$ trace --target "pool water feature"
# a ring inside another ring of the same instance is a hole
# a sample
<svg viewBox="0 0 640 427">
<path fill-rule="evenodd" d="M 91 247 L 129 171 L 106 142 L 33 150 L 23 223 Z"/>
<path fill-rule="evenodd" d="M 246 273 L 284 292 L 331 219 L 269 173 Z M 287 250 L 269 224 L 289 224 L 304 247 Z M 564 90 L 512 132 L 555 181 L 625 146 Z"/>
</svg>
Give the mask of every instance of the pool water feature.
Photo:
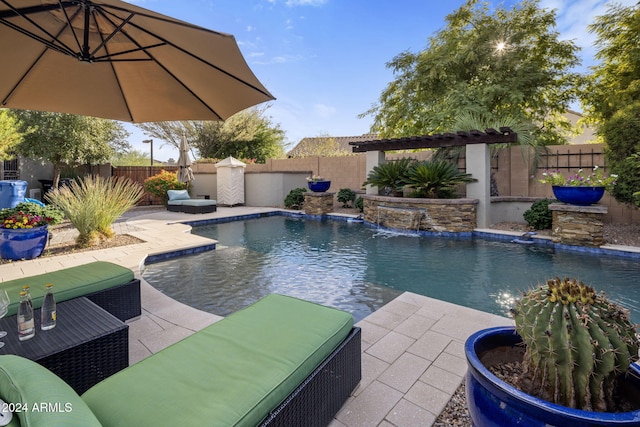
<svg viewBox="0 0 640 427">
<path fill-rule="evenodd" d="M 281 293 L 350 311 L 358 321 L 406 291 L 505 316 L 521 292 L 552 277 L 576 277 L 629 308 L 634 322 L 640 322 L 640 288 L 637 284 L 640 262 L 635 259 L 558 250 L 552 248 L 481 239 L 420 237 L 415 233 L 398 234 L 379 230 L 366 224 L 327 220 L 308 220 L 283 216 L 229 222 L 194 228 L 193 233 L 219 240 L 217 250 L 146 265 L 143 278 L 170 297 L 196 308 L 218 315 L 225 316 L 254 302 L 270 293 Z"/>
</svg>

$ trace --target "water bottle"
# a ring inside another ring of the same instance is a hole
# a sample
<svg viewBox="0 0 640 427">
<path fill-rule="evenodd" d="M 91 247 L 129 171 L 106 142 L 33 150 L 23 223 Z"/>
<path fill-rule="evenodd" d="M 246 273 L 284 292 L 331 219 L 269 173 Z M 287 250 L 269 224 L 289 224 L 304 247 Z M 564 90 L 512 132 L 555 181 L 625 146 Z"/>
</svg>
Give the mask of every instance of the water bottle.
<svg viewBox="0 0 640 427">
<path fill-rule="evenodd" d="M 32 298 L 30 292 L 30 288 L 28 285 L 24 285 L 22 288 L 23 291 L 26 292 L 26 297 L 28 302 L 32 309 L 33 309 Z"/>
<path fill-rule="evenodd" d="M 20 294 L 20 303 L 19 303 L 17 319 L 18 325 L 19 340 L 22 341 L 27 340 L 34 337 L 35 333 L 33 309 L 28 300 L 28 295 L 26 291 L 21 291 Z"/>
<path fill-rule="evenodd" d="M 43 304 L 41 310 L 41 330 L 48 330 L 54 328 L 56 325 L 56 305 L 55 298 L 53 292 L 53 284 L 46 284 L 46 293 L 44 297 Z"/>
</svg>

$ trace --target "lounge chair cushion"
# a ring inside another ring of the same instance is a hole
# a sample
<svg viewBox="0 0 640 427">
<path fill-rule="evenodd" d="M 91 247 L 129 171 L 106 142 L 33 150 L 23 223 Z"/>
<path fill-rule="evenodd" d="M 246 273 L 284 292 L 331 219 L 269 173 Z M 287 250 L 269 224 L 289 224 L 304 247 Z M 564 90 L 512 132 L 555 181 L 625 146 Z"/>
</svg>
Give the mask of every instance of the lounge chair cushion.
<svg viewBox="0 0 640 427">
<path fill-rule="evenodd" d="M 169 201 L 178 200 L 186 200 L 191 199 L 187 190 L 167 190 L 167 194 L 168 198 Z"/>
<path fill-rule="evenodd" d="M 190 199 L 188 200 L 183 200 L 181 204 L 183 206 L 194 206 L 198 207 L 203 206 L 213 206 L 217 204 L 216 200 L 208 199 Z"/>
<path fill-rule="evenodd" d="M 85 427 L 102 426 L 85 403 L 70 386 L 52 372 L 37 363 L 22 357 L 11 355 L 1 355 L 0 360 L 0 398 L 7 403 L 19 404 L 21 411 L 13 413 L 13 418 L 9 426 L 33 427 L 46 426 Z"/>
<path fill-rule="evenodd" d="M 348 313 L 290 297 L 273 294 L 108 378 L 85 392 L 82 397 L 104 426 L 212 425 L 255 426 L 296 388 L 347 336 L 353 325 L 353 317 Z"/>
<path fill-rule="evenodd" d="M 0 283 L 0 288 L 5 289 L 9 295 L 11 302 L 7 316 L 16 315 L 19 301 L 19 293 L 24 285 L 29 285 L 34 308 L 40 308 L 45 292 L 45 284 L 50 283 L 54 285 L 55 300 L 60 302 L 79 297 L 127 283 L 134 279 L 134 274 L 132 270 L 110 262 L 98 261 L 91 263 L 33 276 L 13 280 Z"/>
</svg>

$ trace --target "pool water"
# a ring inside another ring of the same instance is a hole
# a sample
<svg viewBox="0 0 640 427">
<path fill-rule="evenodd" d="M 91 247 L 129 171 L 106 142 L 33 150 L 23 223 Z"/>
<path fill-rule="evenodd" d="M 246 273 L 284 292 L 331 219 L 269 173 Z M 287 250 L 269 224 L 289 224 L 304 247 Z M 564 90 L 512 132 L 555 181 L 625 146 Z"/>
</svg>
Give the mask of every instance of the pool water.
<svg viewBox="0 0 640 427">
<path fill-rule="evenodd" d="M 618 257 L 594 255 L 569 251 L 555 251 L 551 248 L 480 239 L 454 239 L 391 233 L 360 223 L 326 220 L 307 220 L 282 216 L 274 216 L 194 228 L 193 233 L 219 240 L 216 250 L 148 265 L 144 273 L 145 280 L 172 298 L 196 308 L 218 315 L 225 316 L 246 306 L 271 293 L 281 293 L 350 311 L 358 321 L 406 291 L 505 316 L 521 292 L 552 277 L 576 277 L 632 310 L 632 321 L 640 323 L 640 287 L 638 282 L 639 260 Z"/>
</svg>

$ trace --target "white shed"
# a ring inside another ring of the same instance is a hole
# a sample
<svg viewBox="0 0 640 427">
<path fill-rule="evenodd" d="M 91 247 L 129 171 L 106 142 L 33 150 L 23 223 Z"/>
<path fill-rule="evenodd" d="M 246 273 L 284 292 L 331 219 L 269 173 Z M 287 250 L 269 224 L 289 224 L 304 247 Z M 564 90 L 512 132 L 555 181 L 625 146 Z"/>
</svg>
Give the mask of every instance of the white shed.
<svg viewBox="0 0 640 427">
<path fill-rule="evenodd" d="M 245 203 L 244 180 L 244 170 L 246 164 L 232 157 L 229 157 L 215 164 L 217 171 L 217 194 L 216 199 L 218 205 L 224 205 L 231 206 Z"/>
</svg>

